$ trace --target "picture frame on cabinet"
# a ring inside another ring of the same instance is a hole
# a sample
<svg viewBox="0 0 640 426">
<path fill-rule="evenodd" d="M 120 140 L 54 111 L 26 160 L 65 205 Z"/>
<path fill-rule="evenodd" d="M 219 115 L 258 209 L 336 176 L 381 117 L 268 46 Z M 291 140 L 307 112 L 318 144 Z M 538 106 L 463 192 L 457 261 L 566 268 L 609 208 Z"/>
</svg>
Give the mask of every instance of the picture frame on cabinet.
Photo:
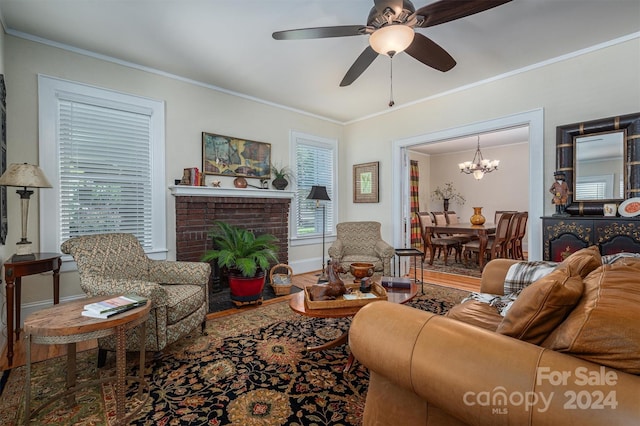
<svg viewBox="0 0 640 426">
<path fill-rule="evenodd" d="M 617 205 L 613 203 L 608 203 L 603 205 L 603 210 L 604 216 L 616 216 L 617 209 Z"/>
</svg>

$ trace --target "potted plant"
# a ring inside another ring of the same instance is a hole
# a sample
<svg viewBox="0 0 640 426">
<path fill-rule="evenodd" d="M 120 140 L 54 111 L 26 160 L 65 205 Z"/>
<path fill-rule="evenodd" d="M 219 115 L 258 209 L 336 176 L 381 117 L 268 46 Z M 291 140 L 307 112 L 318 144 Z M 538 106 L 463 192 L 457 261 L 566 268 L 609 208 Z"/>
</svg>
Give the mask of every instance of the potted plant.
<svg viewBox="0 0 640 426">
<path fill-rule="evenodd" d="M 271 165 L 271 173 L 274 177 L 272 184 L 276 189 L 280 190 L 284 190 L 288 186 L 289 182 L 295 180 L 293 172 L 290 168 L 285 166 L 279 167 L 276 165 Z"/>
<path fill-rule="evenodd" d="M 452 182 L 445 183 L 443 189 L 438 185 L 431 195 L 431 199 L 439 199 L 443 200 L 444 206 L 444 211 L 449 211 L 449 204 L 451 201 L 455 202 L 460 205 L 464 204 L 466 200 L 461 194 L 457 192 L 453 186 Z"/>
<path fill-rule="evenodd" d="M 234 226 L 221 221 L 216 221 L 216 227 L 209 231 L 209 235 L 212 239 L 214 248 L 205 252 L 202 258 L 205 262 L 216 261 L 222 270 L 226 270 L 228 275 L 231 299 L 236 305 L 251 303 L 261 303 L 263 290 L 267 271 L 271 263 L 278 263 L 277 254 L 276 237 L 270 234 L 256 236 L 246 229 Z"/>
</svg>

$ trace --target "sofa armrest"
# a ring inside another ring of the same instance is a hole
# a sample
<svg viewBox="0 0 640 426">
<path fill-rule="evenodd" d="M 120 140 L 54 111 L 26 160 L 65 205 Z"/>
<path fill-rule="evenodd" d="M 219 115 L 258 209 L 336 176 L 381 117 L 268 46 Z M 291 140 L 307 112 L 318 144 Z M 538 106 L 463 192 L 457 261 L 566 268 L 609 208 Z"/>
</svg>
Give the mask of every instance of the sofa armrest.
<svg viewBox="0 0 640 426">
<path fill-rule="evenodd" d="M 497 258 L 492 260 L 486 264 L 482 272 L 480 292 L 492 294 L 503 295 L 504 291 L 504 284 L 505 278 L 510 266 L 520 261 L 516 260 Z"/>
<path fill-rule="evenodd" d="M 186 284 L 197 285 L 206 287 L 208 283 L 211 272 L 211 267 L 209 263 L 201 262 L 151 260 L 150 260 L 149 263 L 149 280 L 164 284 Z"/>
<path fill-rule="evenodd" d="M 582 425 L 631 424 L 640 417 L 640 405 L 636 403 L 640 387 L 640 377 L 604 367 L 450 319 L 412 308 L 388 302 L 375 302 L 363 307 L 354 318 L 349 333 L 349 346 L 356 359 L 372 371 L 372 377 L 381 376 L 400 389 L 415 394 L 429 405 L 436 407 L 467 424 L 578 424 Z M 605 405 L 603 409 L 582 408 L 572 409 L 572 396 L 584 390 L 594 402 L 601 391 L 604 396 L 614 395 L 616 406 Z M 578 383 L 584 375 L 601 382 L 585 386 Z M 383 400 L 380 395 L 367 396 L 367 403 Z M 556 382 L 554 378 L 558 374 L 567 376 L 566 383 Z M 528 398 L 532 405 L 526 405 L 520 397 Z M 365 424 L 368 424 L 367 411 L 365 406 Z M 607 376 L 611 379 L 607 384 L 603 378 Z M 386 392 L 393 393 L 387 386 Z"/>
</svg>

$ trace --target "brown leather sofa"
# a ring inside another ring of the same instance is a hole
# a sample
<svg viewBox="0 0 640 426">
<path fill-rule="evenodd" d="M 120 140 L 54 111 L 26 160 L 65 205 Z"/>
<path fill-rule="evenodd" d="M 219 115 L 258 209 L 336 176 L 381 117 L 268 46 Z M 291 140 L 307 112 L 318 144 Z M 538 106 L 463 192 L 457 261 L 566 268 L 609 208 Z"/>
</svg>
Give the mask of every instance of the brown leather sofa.
<svg viewBox="0 0 640 426">
<path fill-rule="evenodd" d="M 387 302 L 376 302 L 363 307 L 353 320 L 349 335 L 350 349 L 357 360 L 370 370 L 370 381 L 364 413 L 364 425 L 640 425 L 640 376 L 591 362 L 571 354 L 549 349 L 454 319 Z M 498 259 L 487 263 L 482 276 L 481 292 L 502 295 L 505 273 L 514 260 Z M 640 280 L 636 274 L 622 271 L 635 300 L 640 296 Z M 638 313 L 629 315 L 629 322 L 638 319 Z M 639 327 L 637 323 L 630 323 L 631 329 Z"/>
</svg>

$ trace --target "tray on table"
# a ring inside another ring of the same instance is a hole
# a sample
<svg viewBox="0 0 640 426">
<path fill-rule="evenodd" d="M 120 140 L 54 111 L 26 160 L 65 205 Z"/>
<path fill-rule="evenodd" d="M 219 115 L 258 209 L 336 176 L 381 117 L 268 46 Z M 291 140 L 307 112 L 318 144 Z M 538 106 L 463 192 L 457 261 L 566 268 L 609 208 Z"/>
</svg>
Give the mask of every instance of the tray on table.
<svg viewBox="0 0 640 426">
<path fill-rule="evenodd" d="M 376 297 L 366 296 L 361 298 L 345 299 L 344 296 L 334 300 L 321 300 L 317 301 L 311 300 L 309 293 L 309 287 L 305 287 L 305 305 L 310 309 L 324 309 L 339 308 L 363 306 L 374 301 L 387 300 L 387 290 L 378 283 L 372 283 L 371 293 L 361 293 L 364 295 L 373 295 Z M 347 289 L 359 290 L 359 284 L 346 284 Z"/>
</svg>

